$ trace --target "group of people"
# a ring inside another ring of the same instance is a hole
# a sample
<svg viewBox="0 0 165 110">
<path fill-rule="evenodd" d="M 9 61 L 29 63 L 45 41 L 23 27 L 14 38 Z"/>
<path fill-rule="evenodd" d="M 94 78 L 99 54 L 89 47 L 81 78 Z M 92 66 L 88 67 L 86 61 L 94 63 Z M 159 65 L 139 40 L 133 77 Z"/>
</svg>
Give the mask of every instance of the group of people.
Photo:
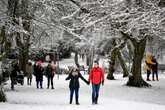
<svg viewBox="0 0 165 110">
<path fill-rule="evenodd" d="M 67 76 L 66 80 L 70 80 L 69 84 L 70 94 L 70 99 L 69 103 L 72 104 L 73 100 L 73 96 L 75 92 L 75 101 L 78 106 L 79 104 L 79 91 L 80 85 L 79 78 L 85 82 L 88 86 L 91 82 L 92 88 L 92 104 L 98 104 L 98 100 L 99 94 L 100 84 L 104 85 L 104 74 L 103 69 L 99 67 L 99 65 L 97 61 L 94 62 L 94 67 L 91 69 L 88 80 L 85 79 L 81 74 L 79 70 L 79 68 L 74 67 L 70 69 L 68 77 Z M 43 76 L 44 68 L 42 67 L 42 63 L 41 61 L 37 61 L 34 65 L 34 67 L 32 67 L 32 63 L 29 62 L 26 67 L 27 80 L 27 84 L 31 86 L 32 76 L 33 71 L 36 78 L 36 84 L 37 88 L 43 88 Z M 51 89 L 54 89 L 53 83 L 53 79 L 55 74 L 55 64 L 51 61 L 50 60 L 47 66 L 46 65 L 45 71 L 47 78 L 47 88 L 48 90 L 51 82 Z M 33 68 L 34 70 L 34 71 L 32 70 Z"/>
<path fill-rule="evenodd" d="M 46 75 L 47 79 L 47 89 L 49 89 L 50 83 L 51 81 L 51 89 L 54 89 L 53 83 L 53 79 L 55 74 L 55 65 L 53 61 L 49 61 L 48 65 L 46 66 L 45 70 L 44 69 L 42 65 L 42 61 L 37 61 L 34 65 L 34 74 L 36 78 L 36 84 L 37 88 L 41 88 L 42 90 L 43 86 L 43 72 L 45 71 Z"/>
<path fill-rule="evenodd" d="M 153 56 L 149 54 L 149 56 L 148 54 L 145 61 L 145 65 L 144 68 L 147 74 L 147 79 L 145 80 L 150 81 L 151 81 L 150 79 L 150 75 L 152 72 L 152 80 L 155 81 L 155 74 L 156 76 L 156 80 L 159 81 L 158 74 L 158 63 L 155 57 L 156 56 Z"/>
<path fill-rule="evenodd" d="M 51 81 L 51 88 L 54 89 L 53 83 L 53 79 L 55 74 L 55 65 L 53 61 L 49 61 L 49 62 L 46 68 L 44 70 L 44 67 L 42 65 L 42 61 L 39 61 L 35 62 L 34 66 L 33 67 L 32 62 L 28 62 L 26 65 L 25 73 L 27 77 L 27 85 L 31 85 L 32 81 L 32 79 L 33 73 L 36 78 L 36 87 L 39 88 L 39 86 L 42 90 L 43 86 L 43 77 L 45 71 L 47 79 L 48 80 L 47 83 L 47 87 L 49 90 L 50 83 Z M 11 66 L 12 66 L 10 77 L 11 81 L 11 89 L 14 90 L 14 86 L 17 82 L 17 77 L 19 72 L 20 73 L 21 71 L 19 67 L 19 64 L 17 60 L 13 62 Z"/>
<path fill-rule="evenodd" d="M 70 94 L 70 98 L 69 103 L 72 104 L 73 100 L 73 96 L 75 92 L 75 100 L 77 105 L 79 105 L 79 91 L 80 85 L 79 78 L 83 80 L 87 85 L 90 85 L 91 82 L 92 88 L 92 104 L 98 104 L 98 100 L 100 87 L 101 84 L 104 85 L 104 73 L 103 69 L 99 67 L 99 65 L 97 61 L 94 62 L 94 66 L 90 71 L 88 80 L 85 79 L 81 74 L 79 68 L 74 67 L 70 69 L 68 77 L 67 76 L 66 80 L 70 80 L 69 84 Z M 45 69 L 44 68 L 42 65 L 42 61 L 37 61 L 36 63 L 35 61 L 34 67 L 31 62 L 27 62 L 29 63 L 26 65 L 27 85 L 31 85 L 32 81 L 32 75 L 33 73 L 36 78 L 36 87 L 42 89 L 43 87 L 43 72 L 45 71 L 47 79 L 47 88 L 48 90 L 51 82 L 51 89 L 54 89 L 53 83 L 53 79 L 55 74 L 55 65 L 53 61 L 49 61 L 49 62 Z M 12 74 L 10 75 L 11 79 L 11 89 L 15 90 L 14 89 L 15 79 L 17 75 L 17 72 L 21 72 L 20 71 L 19 67 L 18 62 L 14 62 L 16 63 L 13 63 L 13 68 L 11 72 Z"/>
<path fill-rule="evenodd" d="M 70 98 L 69 103 L 72 104 L 73 100 L 73 96 L 75 92 L 75 101 L 78 106 L 79 104 L 79 91 L 80 85 L 79 78 L 85 82 L 89 86 L 91 82 L 92 88 L 92 104 L 98 104 L 98 100 L 100 87 L 101 84 L 104 85 L 104 73 L 103 69 L 99 67 L 99 65 L 97 61 L 94 62 L 94 66 L 90 71 L 88 80 L 85 79 L 81 74 L 79 68 L 75 67 L 74 67 L 70 69 L 68 77 L 67 76 L 66 80 L 70 80 L 69 84 L 70 94 Z M 56 67 L 53 61 L 49 61 L 49 62 L 45 69 L 44 68 L 42 65 L 42 61 L 37 61 L 36 63 L 35 61 L 34 67 L 31 62 L 27 62 L 29 63 L 26 65 L 27 85 L 31 85 L 32 81 L 32 74 L 34 74 L 36 78 L 36 87 L 42 89 L 43 87 L 43 72 L 45 71 L 47 79 L 47 89 L 49 89 L 51 83 L 51 89 L 54 89 L 53 83 L 53 79 L 55 74 Z M 159 80 L 158 75 L 158 63 L 155 57 L 151 55 L 147 55 L 145 62 L 145 66 L 144 66 L 147 73 L 147 81 L 150 81 L 150 75 L 152 72 L 152 79 L 154 82 L 155 78 L 155 74 L 157 82 Z M 13 68 L 11 72 L 12 74 L 10 75 L 11 79 L 11 89 L 14 89 L 15 78 L 17 74 L 17 72 L 20 72 L 20 70 L 17 62 L 13 64 Z"/>
<path fill-rule="evenodd" d="M 79 89 L 80 85 L 79 82 L 79 78 L 82 79 L 88 86 L 91 82 L 92 88 L 92 104 L 98 104 L 98 100 L 99 94 L 100 84 L 104 85 L 104 73 L 102 68 L 100 68 L 98 62 L 95 61 L 94 63 L 94 67 L 91 70 L 89 74 L 89 77 L 87 81 L 81 74 L 78 68 L 72 68 L 67 78 L 66 79 L 66 80 L 70 80 L 69 86 L 70 92 L 70 102 L 68 103 L 72 104 L 73 96 L 73 95 L 75 91 L 75 96 L 76 104 L 79 105 Z"/>
</svg>

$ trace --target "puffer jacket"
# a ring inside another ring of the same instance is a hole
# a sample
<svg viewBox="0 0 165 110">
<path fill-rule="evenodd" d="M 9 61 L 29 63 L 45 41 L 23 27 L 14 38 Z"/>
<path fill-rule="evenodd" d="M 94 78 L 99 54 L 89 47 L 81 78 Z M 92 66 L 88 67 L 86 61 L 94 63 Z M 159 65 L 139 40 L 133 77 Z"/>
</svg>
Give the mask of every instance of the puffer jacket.
<svg viewBox="0 0 165 110">
<path fill-rule="evenodd" d="M 89 75 L 89 79 L 88 80 L 93 84 L 100 84 L 103 80 L 104 82 L 104 71 L 99 67 L 96 67 L 92 68 L 92 69 Z"/>
</svg>

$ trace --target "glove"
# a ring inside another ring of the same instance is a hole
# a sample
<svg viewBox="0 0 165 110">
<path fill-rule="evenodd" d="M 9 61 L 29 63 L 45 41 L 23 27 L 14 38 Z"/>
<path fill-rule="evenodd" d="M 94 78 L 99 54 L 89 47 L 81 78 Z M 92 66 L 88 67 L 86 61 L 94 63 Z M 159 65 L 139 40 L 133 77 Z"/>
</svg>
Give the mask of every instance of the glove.
<svg viewBox="0 0 165 110">
<path fill-rule="evenodd" d="M 104 79 L 102 82 L 102 85 L 104 85 Z"/>
</svg>

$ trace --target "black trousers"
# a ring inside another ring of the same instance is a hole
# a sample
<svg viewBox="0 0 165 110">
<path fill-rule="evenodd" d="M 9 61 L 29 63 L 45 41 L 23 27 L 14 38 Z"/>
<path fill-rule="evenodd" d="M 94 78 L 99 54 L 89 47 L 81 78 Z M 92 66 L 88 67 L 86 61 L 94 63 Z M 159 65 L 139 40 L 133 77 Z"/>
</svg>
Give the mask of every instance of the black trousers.
<svg viewBox="0 0 165 110">
<path fill-rule="evenodd" d="M 158 79 L 158 72 L 157 71 L 153 71 L 152 74 L 152 78 L 154 79 L 155 74 L 156 76 L 157 81 Z"/>
<path fill-rule="evenodd" d="M 17 83 L 16 78 L 17 77 L 10 77 L 11 81 L 11 89 L 14 90 L 14 85 Z"/>
<path fill-rule="evenodd" d="M 148 81 L 151 73 L 151 71 L 149 70 L 147 70 L 147 79 Z"/>
<path fill-rule="evenodd" d="M 40 88 L 44 88 L 42 86 L 42 82 L 44 81 L 41 80 L 37 80 L 36 83 L 38 89 L 40 84 Z"/>
<path fill-rule="evenodd" d="M 48 76 L 47 79 L 48 83 L 47 81 L 47 87 L 48 89 L 50 85 L 50 81 L 51 83 L 52 90 L 54 88 L 53 84 L 53 80 L 54 76 Z"/>
</svg>

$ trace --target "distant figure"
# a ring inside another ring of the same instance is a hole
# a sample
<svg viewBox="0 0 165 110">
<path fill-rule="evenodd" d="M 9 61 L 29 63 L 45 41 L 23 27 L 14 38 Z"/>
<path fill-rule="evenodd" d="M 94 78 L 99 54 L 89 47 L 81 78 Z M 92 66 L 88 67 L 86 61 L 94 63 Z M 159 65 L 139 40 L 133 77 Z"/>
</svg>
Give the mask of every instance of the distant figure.
<svg viewBox="0 0 165 110">
<path fill-rule="evenodd" d="M 18 61 L 14 61 L 12 65 L 12 68 L 10 76 L 11 82 L 11 89 L 14 90 L 14 85 L 17 84 L 17 72 L 21 73 L 20 72 L 20 70 L 18 65 Z"/>
<path fill-rule="evenodd" d="M 80 78 L 85 82 L 88 84 L 90 83 L 81 75 L 81 74 L 77 68 L 75 68 L 71 69 L 71 70 L 68 77 L 67 76 L 66 80 L 70 80 L 69 86 L 70 90 L 70 102 L 68 103 L 72 104 L 73 96 L 75 91 L 76 106 L 77 105 L 79 105 L 79 99 L 78 101 L 79 97 L 79 89 L 80 85 L 79 82 L 79 78 Z"/>
<path fill-rule="evenodd" d="M 53 83 L 54 73 L 55 75 L 54 70 L 54 69 L 52 65 L 51 66 L 51 61 L 50 60 L 47 67 L 46 68 L 47 83 L 47 89 L 49 89 L 50 81 L 51 83 L 51 88 L 54 89 Z"/>
<path fill-rule="evenodd" d="M 26 66 L 27 80 L 27 85 L 31 85 L 32 81 L 32 79 L 33 67 L 31 62 L 28 62 L 28 64 Z"/>
<path fill-rule="evenodd" d="M 151 66 L 152 70 L 152 79 L 154 82 L 155 78 L 154 80 L 154 75 L 156 75 L 156 80 L 158 81 L 159 80 L 158 77 L 158 63 L 155 57 L 154 56 L 152 60 L 154 64 Z"/>
<path fill-rule="evenodd" d="M 150 77 L 149 79 L 151 72 L 151 67 L 154 63 L 152 60 L 152 55 L 148 54 L 146 57 L 144 68 L 144 69 L 147 73 L 147 81 L 150 81 Z"/>
<path fill-rule="evenodd" d="M 99 67 L 99 64 L 96 60 L 94 63 L 94 66 L 91 70 L 89 76 L 89 80 L 92 84 L 92 104 L 98 104 L 98 100 L 99 94 L 100 84 L 102 83 L 103 86 L 104 84 L 104 74 L 103 69 Z"/>
<path fill-rule="evenodd" d="M 43 70 L 44 70 L 42 66 L 42 62 L 40 61 L 38 61 L 34 67 L 35 71 L 34 69 L 36 78 L 36 85 L 38 89 L 40 84 L 40 86 L 41 90 L 43 88 L 42 84 L 43 80 Z"/>
</svg>

